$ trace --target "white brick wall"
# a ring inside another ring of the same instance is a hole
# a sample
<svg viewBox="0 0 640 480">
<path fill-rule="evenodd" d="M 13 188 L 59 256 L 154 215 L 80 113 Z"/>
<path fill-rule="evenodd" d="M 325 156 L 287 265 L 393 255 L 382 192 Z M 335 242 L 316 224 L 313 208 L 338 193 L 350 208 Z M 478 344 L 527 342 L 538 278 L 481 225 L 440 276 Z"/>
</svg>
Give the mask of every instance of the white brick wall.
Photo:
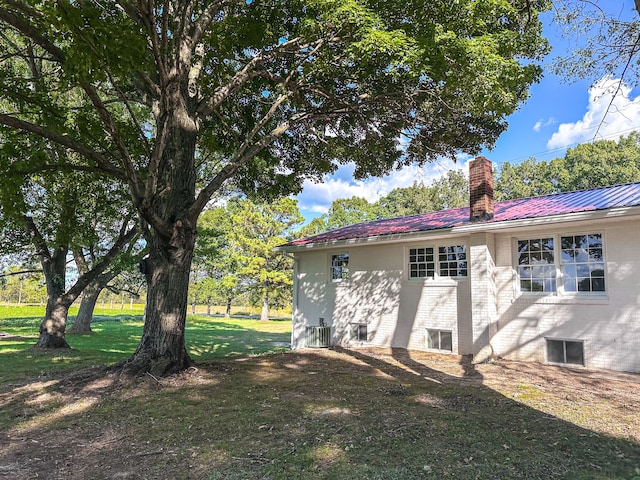
<svg viewBox="0 0 640 480">
<path fill-rule="evenodd" d="M 362 322 L 368 325 L 370 345 L 426 350 L 425 329 L 430 328 L 453 331 L 453 353 L 478 354 L 490 342 L 492 354 L 512 359 L 545 362 L 545 337 L 583 341 L 586 367 L 640 372 L 640 220 L 603 223 L 600 227 L 589 224 L 542 229 L 538 227 L 500 234 L 478 234 L 439 241 L 430 240 L 401 244 L 352 246 L 342 249 L 298 252 L 298 291 L 293 324 L 292 343 L 295 348 L 304 347 L 304 329 L 306 325 L 317 325 L 321 316 L 333 329 L 333 339 L 336 344 L 353 345 L 349 338 L 349 322 Z M 514 268 L 516 239 L 593 232 L 602 232 L 605 244 L 607 294 L 604 298 L 562 297 L 558 295 L 523 295 L 518 292 L 518 281 Z M 473 272 L 466 280 L 449 280 L 408 281 L 406 252 L 408 247 L 466 243 Z M 328 274 L 331 254 L 350 253 L 350 281 L 335 284 L 329 281 Z"/>
<path fill-rule="evenodd" d="M 334 344 L 354 345 L 349 336 L 349 324 L 362 322 L 368 325 L 369 342 L 365 345 L 426 350 L 426 329 L 431 328 L 452 331 L 454 353 L 458 352 L 458 332 L 459 318 L 468 317 L 463 312 L 468 311 L 469 279 L 456 281 L 451 279 L 418 281 L 407 280 L 405 243 L 383 246 L 363 246 L 334 250 L 304 252 L 298 254 L 298 304 L 295 309 L 292 342 L 294 348 L 304 347 L 305 325 L 318 325 L 320 316 L 331 326 Z M 350 254 L 350 281 L 330 283 L 328 274 L 331 255 L 346 252 Z"/>
<path fill-rule="evenodd" d="M 558 228 L 515 235 L 500 235 L 496 241 L 497 259 L 496 285 L 498 296 L 499 330 L 493 342 L 500 356 L 527 361 L 545 361 L 546 338 L 584 341 L 585 367 L 640 372 L 640 227 L 637 222 L 618 222 L 607 227 L 585 226 Z M 517 277 L 511 265 L 514 261 L 514 238 L 537 238 L 543 236 L 558 234 L 584 233 L 602 232 L 604 236 L 605 258 L 607 262 L 606 279 L 607 294 L 604 298 L 574 297 L 555 295 L 517 294 Z"/>
</svg>

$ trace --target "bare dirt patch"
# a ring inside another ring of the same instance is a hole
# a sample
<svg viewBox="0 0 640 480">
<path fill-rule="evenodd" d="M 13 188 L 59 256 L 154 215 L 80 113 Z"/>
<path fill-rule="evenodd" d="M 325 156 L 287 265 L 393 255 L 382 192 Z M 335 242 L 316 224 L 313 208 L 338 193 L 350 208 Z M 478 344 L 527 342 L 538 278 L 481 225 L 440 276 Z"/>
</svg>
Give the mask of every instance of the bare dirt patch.
<svg viewBox="0 0 640 480">
<path fill-rule="evenodd" d="M 595 371 L 504 361 L 472 366 L 468 358 L 397 350 L 336 350 L 306 351 L 227 360 L 198 367 L 166 379 L 124 377 L 97 367 L 0 386 L 0 479 L 150 479 L 427 478 L 631 478 L 640 473 L 640 375 Z"/>
</svg>

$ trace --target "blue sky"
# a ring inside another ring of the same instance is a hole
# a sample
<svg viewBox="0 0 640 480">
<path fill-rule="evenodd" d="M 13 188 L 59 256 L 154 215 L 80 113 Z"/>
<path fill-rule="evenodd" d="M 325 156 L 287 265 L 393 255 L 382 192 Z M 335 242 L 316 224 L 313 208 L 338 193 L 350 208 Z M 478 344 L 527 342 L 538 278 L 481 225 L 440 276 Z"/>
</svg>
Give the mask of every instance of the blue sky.
<svg viewBox="0 0 640 480">
<path fill-rule="evenodd" d="M 486 150 L 481 153 L 497 164 L 508 162 L 514 164 L 531 157 L 544 160 L 562 157 L 567 149 L 578 144 L 600 139 L 614 139 L 640 128 L 640 96 L 637 91 L 623 86 L 622 95 L 617 96 L 612 107 L 617 113 L 607 113 L 611 100 L 611 88 L 619 80 L 607 78 L 592 87 L 591 81 L 579 81 L 568 83 L 551 72 L 550 65 L 554 57 L 567 53 L 567 42 L 561 37 L 559 28 L 551 23 L 552 13 L 545 13 L 544 18 L 545 28 L 544 32 L 553 49 L 543 64 L 545 73 L 542 81 L 531 88 L 529 100 L 517 111 L 508 118 L 509 127 L 498 140 L 493 150 Z M 333 200 L 355 196 L 365 197 L 372 203 L 395 188 L 409 186 L 416 180 L 428 183 L 441 176 L 451 169 L 467 169 L 468 156 L 461 156 L 456 163 L 444 160 L 420 167 L 407 167 L 381 178 L 375 177 L 362 181 L 353 180 L 353 167 L 347 166 L 340 168 L 334 175 L 326 176 L 323 183 L 316 184 L 307 182 L 302 193 L 297 196 L 301 212 L 307 220 L 325 213 Z M 632 0 L 614 2 L 607 0 L 599 3 L 610 7 L 612 2 L 624 17 L 634 15 Z"/>
</svg>

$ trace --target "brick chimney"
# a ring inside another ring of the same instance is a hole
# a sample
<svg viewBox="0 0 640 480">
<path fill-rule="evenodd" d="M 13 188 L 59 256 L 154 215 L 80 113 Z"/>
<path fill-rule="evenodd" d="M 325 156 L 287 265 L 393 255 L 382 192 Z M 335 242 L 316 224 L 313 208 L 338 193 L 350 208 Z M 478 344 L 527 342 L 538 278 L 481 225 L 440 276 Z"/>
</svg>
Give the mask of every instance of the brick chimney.
<svg viewBox="0 0 640 480">
<path fill-rule="evenodd" d="M 483 156 L 478 156 L 469 163 L 469 179 L 470 201 L 470 222 L 481 222 L 489 220 L 493 218 L 494 214 L 493 184 L 492 167 L 492 162 Z"/>
</svg>

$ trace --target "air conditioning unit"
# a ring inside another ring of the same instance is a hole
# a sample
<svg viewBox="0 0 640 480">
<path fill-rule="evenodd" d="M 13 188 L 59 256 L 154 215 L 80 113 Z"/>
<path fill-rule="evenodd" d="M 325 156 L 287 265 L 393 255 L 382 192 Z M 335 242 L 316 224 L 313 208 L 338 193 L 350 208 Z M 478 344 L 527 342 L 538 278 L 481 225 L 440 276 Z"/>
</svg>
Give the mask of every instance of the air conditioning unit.
<svg viewBox="0 0 640 480">
<path fill-rule="evenodd" d="M 325 348 L 331 346 L 331 326 L 307 326 L 305 330 L 305 339 L 307 348 Z"/>
</svg>

